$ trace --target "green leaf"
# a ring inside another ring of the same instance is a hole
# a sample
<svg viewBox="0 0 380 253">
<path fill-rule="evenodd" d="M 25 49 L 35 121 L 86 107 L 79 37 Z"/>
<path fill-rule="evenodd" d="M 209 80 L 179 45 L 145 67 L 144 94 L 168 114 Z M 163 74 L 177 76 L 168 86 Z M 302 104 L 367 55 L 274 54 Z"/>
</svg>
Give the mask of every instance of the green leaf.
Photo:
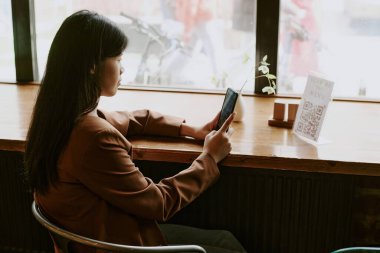
<svg viewBox="0 0 380 253">
<path fill-rule="evenodd" d="M 262 92 L 264 93 L 268 92 L 269 88 L 269 86 L 266 86 L 262 88 Z"/>
<path fill-rule="evenodd" d="M 266 62 L 267 58 L 267 55 L 265 55 L 262 60 L 264 62 Z"/>
<path fill-rule="evenodd" d="M 268 94 L 275 94 L 275 89 L 271 87 L 270 88 L 268 92 Z"/>
<path fill-rule="evenodd" d="M 258 71 L 260 71 L 264 74 L 267 75 L 269 72 L 269 68 L 266 66 L 262 66 L 264 65 L 260 66 L 259 65 Z"/>
<path fill-rule="evenodd" d="M 244 53 L 243 58 L 243 64 L 246 64 L 250 59 L 250 57 L 248 53 Z"/>
<path fill-rule="evenodd" d="M 276 79 L 276 76 L 272 74 L 268 74 L 270 73 L 266 74 L 266 77 L 270 79 Z"/>
<path fill-rule="evenodd" d="M 267 93 L 269 95 L 270 94 L 274 94 L 275 92 L 274 88 L 273 88 L 269 86 L 265 86 L 262 90 L 263 93 Z"/>
</svg>

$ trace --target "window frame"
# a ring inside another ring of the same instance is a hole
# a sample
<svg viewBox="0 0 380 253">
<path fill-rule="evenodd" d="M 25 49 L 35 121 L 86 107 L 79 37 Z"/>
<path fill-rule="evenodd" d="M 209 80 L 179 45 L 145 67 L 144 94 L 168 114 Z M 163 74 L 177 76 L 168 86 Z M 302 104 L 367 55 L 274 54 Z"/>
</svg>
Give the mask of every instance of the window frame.
<svg viewBox="0 0 380 253">
<path fill-rule="evenodd" d="M 34 0 L 11 0 L 13 29 L 14 43 L 15 59 L 16 77 L 17 82 L 26 82 L 37 81 L 39 80 L 38 71 L 37 57 L 36 40 L 35 19 L 34 6 Z"/>
<path fill-rule="evenodd" d="M 36 39 L 34 0 L 11 0 L 12 4 L 12 17 L 13 23 L 16 70 L 16 78 L 17 82 L 38 82 L 39 78 L 38 73 Z M 272 73 L 276 75 L 277 57 L 277 43 L 278 33 L 279 11 L 280 0 L 269 0 L 265 1 L 256 1 L 256 8 L 256 62 L 259 62 L 264 55 L 268 55 L 270 60 L 271 68 Z M 256 79 L 255 84 L 254 92 L 258 94 L 262 94 L 261 90 L 266 84 L 266 83 Z M 205 93 L 214 93 L 207 90 Z M 268 8 L 272 11 L 267 12 Z M 145 87 L 140 88 L 145 90 Z"/>
</svg>

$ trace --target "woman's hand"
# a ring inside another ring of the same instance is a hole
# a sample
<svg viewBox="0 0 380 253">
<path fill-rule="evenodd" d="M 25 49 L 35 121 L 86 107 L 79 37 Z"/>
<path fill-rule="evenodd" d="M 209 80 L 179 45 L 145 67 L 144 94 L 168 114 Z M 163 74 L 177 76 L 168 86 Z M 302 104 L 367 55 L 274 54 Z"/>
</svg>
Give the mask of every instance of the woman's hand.
<svg viewBox="0 0 380 253">
<path fill-rule="evenodd" d="M 235 113 L 232 113 L 227 119 L 222 126 L 218 131 L 213 130 L 206 136 L 203 148 L 203 152 L 209 154 L 215 161 L 217 163 L 219 162 L 228 155 L 232 148 L 231 145 L 230 141 L 230 137 L 233 131 L 226 131 L 230 128 L 229 127 L 232 122 L 235 115 Z"/>
<path fill-rule="evenodd" d="M 200 140 L 204 140 L 207 135 L 212 131 L 214 130 L 217 124 L 219 118 L 220 112 L 211 120 L 211 121 L 202 126 L 192 126 L 185 123 L 182 124 L 180 130 L 180 135 L 183 136 L 187 136 Z"/>
</svg>

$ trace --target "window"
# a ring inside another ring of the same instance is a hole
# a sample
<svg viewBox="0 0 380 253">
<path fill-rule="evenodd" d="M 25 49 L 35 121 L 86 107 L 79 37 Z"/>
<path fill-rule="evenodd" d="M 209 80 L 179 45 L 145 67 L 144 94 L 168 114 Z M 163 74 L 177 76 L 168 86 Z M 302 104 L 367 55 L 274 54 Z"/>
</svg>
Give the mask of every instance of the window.
<svg viewBox="0 0 380 253">
<path fill-rule="evenodd" d="M 280 8 L 279 53 L 277 72 L 279 86 L 279 93 L 293 93 L 302 94 L 309 71 L 321 72 L 335 82 L 334 95 L 344 97 L 357 97 L 380 98 L 380 84 L 377 78 L 379 68 L 380 50 L 380 1 L 371 0 L 282 0 Z"/>
<path fill-rule="evenodd" d="M 13 40 L 13 27 L 12 20 L 11 1 L 3 0 L 0 3 L 0 63 L 0 79 L 3 81 L 16 81 L 15 64 L 15 60 Z"/>
<path fill-rule="evenodd" d="M 268 0 L 264 1 L 250 0 L 69 0 L 34 0 L 36 36 L 37 52 L 40 77 L 42 76 L 51 42 L 62 21 L 73 12 L 82 9 L 94 10 L 114 20 L 126 33 L 130 39 L 130 43 L 125 54 L 123 65 L 126 70 L 123 77 L 123 85 L 129 86 L 203 90 L 224 90 L 229 86 L 239 90 L 246 79 L 245 92 L 260 92 L 265 80 L 257 78 L 255 83 L 253 73 L 256 72 L 260 59 L 268 53 L 271 73 L 277 75 L 278 94 L 302 94 L 308 74 L 313 71 L 324 74 L 335 83 L 334 97 L 373 98 L 380 99 L 380 86 L 376 77 L 378 66 L 377 61 L 380 57 L 380 0 Z M 13 59 L 10 13 L 10 1 L 2 1 L 0 25 L 5 27 L 6 33 L 1 33 L 0 62 L 2 66 L 0 76 L 5 73 L 7 78 L 14 76 Z"/>
<path fill-rule="evenodd" d="M 240 89 L 246 78 L 251 83 L 246 88 L 253 90 L 252 67 L 254 63 L 255 41 L 255 2 L 250 0 L 119 0 L 97 1 L 90 0 L 72 1 L 35 0 L 35 8 L 38 60 L 41 78 L 43 72 L 51 42 L 62 21 L 69 15 L 78 10 L 83 9 L 93 10 L 107 16 L 118 24 L 126 33 L 129 38 L 130 42 L 125 54 L 123 64 L 126 71 L 122 78 L 124 85 L 136 86 L 150 86 L 168 88 L 205 89 L 225 89 L 228 85 Z"/>
</svg>

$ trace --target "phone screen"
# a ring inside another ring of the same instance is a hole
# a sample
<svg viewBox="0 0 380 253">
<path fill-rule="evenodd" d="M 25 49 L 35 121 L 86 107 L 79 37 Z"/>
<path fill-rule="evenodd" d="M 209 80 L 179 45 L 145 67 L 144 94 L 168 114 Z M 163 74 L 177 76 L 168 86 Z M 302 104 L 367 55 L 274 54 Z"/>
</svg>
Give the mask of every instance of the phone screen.
<svg viewBox="0 0 380 253">
<path fill-rule="evenodd" d="M 230 88 L 228 88 L 226 93 L 222 107 L 221 113 L 217 124 L 215 129 L 217 130 L 220 129 L 223 124 L 229 116 L 233 113 L 238 96 L 238 93 Z"/>
</svg>

